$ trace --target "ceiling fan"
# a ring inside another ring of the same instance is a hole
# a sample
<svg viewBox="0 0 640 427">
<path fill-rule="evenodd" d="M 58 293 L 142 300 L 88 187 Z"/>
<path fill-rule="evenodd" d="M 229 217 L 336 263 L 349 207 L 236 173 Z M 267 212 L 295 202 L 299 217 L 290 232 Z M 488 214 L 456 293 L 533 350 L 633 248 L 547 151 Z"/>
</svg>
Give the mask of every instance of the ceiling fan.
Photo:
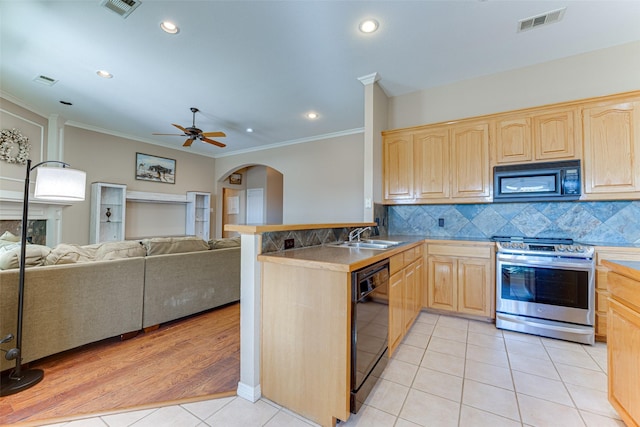
<svg viewBox="0 0 640 427">
<path fill-rule="evenodd" d="M 193 141 L 197 139 L 201 141 L 215 145 L 219 147 L 224 147 L 227 145 L 209 138 L 210 137 L 226 137 L 225 133 L 220 131 L 214 132 L 204 132 L 195 126 L 195 114 L 200 110 L 194 107 L 189 108 L 193 114 L 193 123 L 191 127 L 183 127 L 177 124 L 171 124 L 175 127 L 181 130 L 184 134 L 171 134 L 153 133 L 153 135 L 160 135 L 183 136 L 188 138 L 183 145 L 185 147 L 189 147 L 192 145 Z"/>
</svg>

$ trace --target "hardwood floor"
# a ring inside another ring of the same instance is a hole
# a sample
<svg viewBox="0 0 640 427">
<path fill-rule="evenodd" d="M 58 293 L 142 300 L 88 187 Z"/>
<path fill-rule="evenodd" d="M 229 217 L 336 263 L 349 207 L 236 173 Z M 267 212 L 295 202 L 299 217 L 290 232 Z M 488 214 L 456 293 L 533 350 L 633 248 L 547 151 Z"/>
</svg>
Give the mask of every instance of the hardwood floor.
<svg viewBox="0 0 640 427">
<path fill-rule="evenodd" d="M 239 349 L 239 321 L 240 303 L 235 303 L 206 313 L 163 325 L 155 331 L 140 334 L 134 338 L 124 341 L 114 338 L 89 345 L 31 363 L 30 367 L 44 370 L 45 376 L 42 382 L 27 390 L 0 399 L 0 426 L 15 423 L 34 425 L 43 420 L 50 422 L 83 414 L 101 413 L 186 400 L 196 400 L 215 395 L 234 395 L 239 379 L 240 354 Z"/>
</svg>

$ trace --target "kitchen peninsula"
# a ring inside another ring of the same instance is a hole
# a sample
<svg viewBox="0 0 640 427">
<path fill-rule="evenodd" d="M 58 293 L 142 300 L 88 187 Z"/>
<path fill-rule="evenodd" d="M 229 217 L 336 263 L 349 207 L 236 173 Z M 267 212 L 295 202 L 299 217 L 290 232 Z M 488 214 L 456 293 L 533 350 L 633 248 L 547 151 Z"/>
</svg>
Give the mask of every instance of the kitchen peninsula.
<svg viewBox="0 0 640 427">
<path fill-rule="evenodd" d="M 265 397 L 294 411 L 324 426 L 335 426 L 336 419 L 347 420 L 350 414 L 351 370 L 352 334 L 352 272 L 404 253 L 413 253 L 416 247 L 422 248 L 423 238 L 405 236 L 398 238 L 392 236 L 388 239 L 403 242 L 386 250 L 342 248 L 329 245 L 323 245 L 260 255 L 258 259 L 262 262 L 262 392 Z M 384 324 L 384 340 L 388 335 L 387 314 Z M 396 304 L 389 295 L 389 308 Z"/>
</svg>

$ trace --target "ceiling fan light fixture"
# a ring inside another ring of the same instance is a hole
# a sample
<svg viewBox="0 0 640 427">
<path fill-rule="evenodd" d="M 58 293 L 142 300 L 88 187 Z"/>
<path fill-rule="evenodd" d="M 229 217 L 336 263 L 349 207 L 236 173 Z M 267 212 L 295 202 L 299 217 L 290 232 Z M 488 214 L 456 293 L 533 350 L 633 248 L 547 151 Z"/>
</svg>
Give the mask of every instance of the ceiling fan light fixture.
<svg viewBox="0 0 640 427">
<path fill-rule="evenodd" d="M 372 19 L 367 19 L 363 21 L 362 21 L 359 26 L 360 31 L 364 33 L 371 33 L 375 32 L 378 28 L 379 24 L 376 20 Z"/>
<path fill-rule="evenodd" d="M 179 32 L 179 28 L 177 25 L 170 21 L 162 21 L 160 24 L 161 29 L 165 32 L 169 34 L 176 34 Z"/>
</svg>

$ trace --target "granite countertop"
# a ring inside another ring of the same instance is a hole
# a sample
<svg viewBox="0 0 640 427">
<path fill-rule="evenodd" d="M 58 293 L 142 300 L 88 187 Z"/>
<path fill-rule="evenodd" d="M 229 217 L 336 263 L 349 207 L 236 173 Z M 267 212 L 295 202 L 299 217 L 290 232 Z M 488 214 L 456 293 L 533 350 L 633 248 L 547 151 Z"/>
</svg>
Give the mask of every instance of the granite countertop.
<svg viewBox="0 0 640 427">
<path fill-rule="evenodd" d="M 370 238 L 399 241 L 403 243 L 384 250 L 357 248 L 346 248 L 327 245 L 315 246 L 262 254 L 257 257 L 259 261 L 303 266 L 308 268 L 327 269 L 337 271 L 351 272 L 385 259 L 419 245 L 424 241 L 424 237 L 418 236 L 373 236 Z"/>
<path fill-rule="evenodd" d="M 489 245 L 494 245 L 490 239 L 472 239 L 432 237 L 409 235 L 382 235 L 380 236 L 370 236 L 371 239 L 389 240 L 403 242 L 399 245 L 383 250 L 356 248 L 344 248 L 327 245 L 315 246 L 262 254 L 258 256 L 258 260 L 265 262 L 271 262 L 292 265 L 300 265 L 309 268 L 327 269 L 337 271 L 351 272 L 387 258 L 421 244 L 427 240 L 429 244 L 437 241 L 448 242 L 456 241 L 462 242 L 485 243 Z"/>
</svg>

